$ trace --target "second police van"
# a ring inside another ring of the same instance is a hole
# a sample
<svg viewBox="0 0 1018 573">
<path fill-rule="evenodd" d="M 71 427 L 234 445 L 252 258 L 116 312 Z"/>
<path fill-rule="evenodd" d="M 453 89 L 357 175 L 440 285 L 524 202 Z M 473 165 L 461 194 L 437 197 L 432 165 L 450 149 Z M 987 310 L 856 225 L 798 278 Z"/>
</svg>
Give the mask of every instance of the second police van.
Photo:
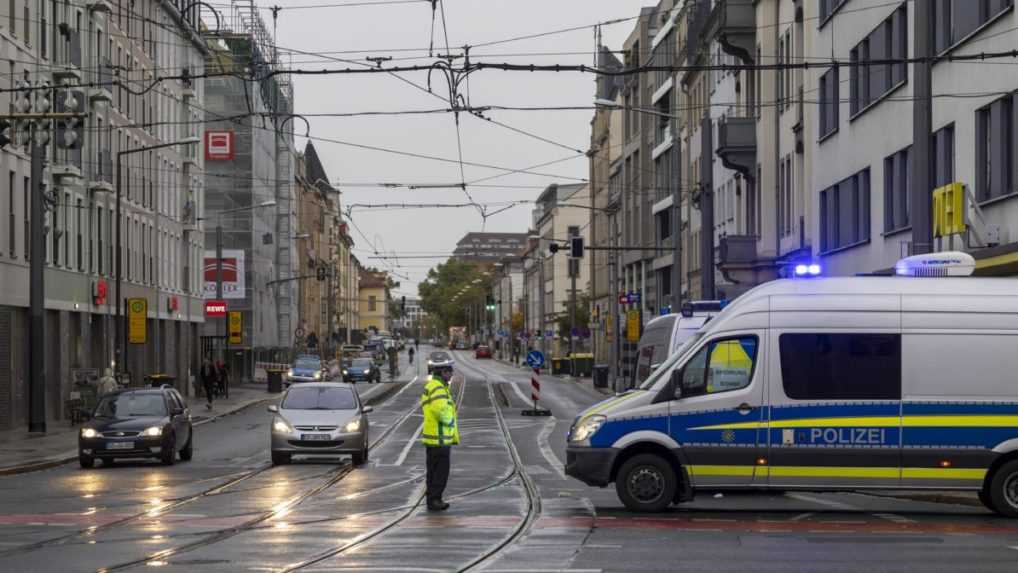
<svg viewBox="0 0 1018 573">
<path fill-rule="evenodd" d="M 1001 514 L 1018 518 L 1018 279 L 957 277 L 971 274 L 975 260 L 962 252 L 901 260 L 896 267 L 897 277 L 860 277 L 778 280 L 760 285 L 729 304 L 636 389 L 593 406 L 576 418 L 568 435 L 566 473 L 588 484 L 603 487 L 613 483 L 622 502 L 633 511 L 661 511 L 672 503 L 691 500 L 696 493 L 732 490 L 784 490 L 941 489 L 977 491 L 985 506 Z"/>
</svg>

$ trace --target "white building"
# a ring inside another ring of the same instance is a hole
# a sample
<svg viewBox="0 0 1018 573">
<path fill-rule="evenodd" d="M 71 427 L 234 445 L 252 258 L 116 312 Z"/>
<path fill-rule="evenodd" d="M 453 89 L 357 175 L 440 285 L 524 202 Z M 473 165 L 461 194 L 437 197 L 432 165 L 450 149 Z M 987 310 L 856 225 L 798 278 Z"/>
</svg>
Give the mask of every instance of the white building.
<svg viewBox="0 0 1018 573">
<path fill-rule="evenodd" d="M 73 3 L 16 1 L 0 5 L 0 88 L 11 89 L 18 80 L 62 86 L 80 86 L 86 117 L 82 147 L 71 151 L 47 145 L 48 166 L 43 180 L 56 203 L 47 220 L 46 253 L 29 252 L 30 158 L 23 148 L 12 144 L 0 150 L 0 217 L 9 227 L 0 238 L 0 430 L 23 423 L 27 389 L 29 258 L 40 257 L 46 263 L 47 414 L 50 419 L 63 419 L 75 369 L 102 369 L 114 363 L 115 265 L 115 223 L 121 228 L 122 298 L 146 298 L 148 311 L 146 343 L 127 344 L 121 367 L 135 379 L 160 370 L 184 381 L 196 363 L 197 323 L 202 321 L 200 264 L 204 238 L 196 228 L 196 215 L 201 212 L 203 156 L 197 145 L 168 147 L 123 155 L 121 220 L 115 221 L 115 166 L 117 154 L 199 136 L 204 115 L 202 82 L 185 79 L 203 74 L 206 49 L 199 34 L 199 6 L 185 1 L 138 0 L 114 3 L 103 0 Z M 0 94 L 0 105 L 14 112 L 15 92 Z M 54 95 L 61 104 L 65 97 L 61 90 Z M 156 82 L 157 76 L 176 78 Z M 192 6 L 185 15 L 178 10 Z"/>
</svg>

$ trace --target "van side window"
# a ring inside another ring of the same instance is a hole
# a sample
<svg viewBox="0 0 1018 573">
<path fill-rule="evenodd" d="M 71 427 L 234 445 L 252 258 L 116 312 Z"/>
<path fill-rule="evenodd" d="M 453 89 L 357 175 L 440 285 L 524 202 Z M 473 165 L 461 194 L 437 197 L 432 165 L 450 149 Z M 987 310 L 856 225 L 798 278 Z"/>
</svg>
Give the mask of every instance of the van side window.
<svg viewBox="0 0 1018 573">
<path fill-rule="evenodd" d="M 899 400 L 901 396 L 901 336 L 897 334 L 837 333 L 784 333 L 779 338 L 782 377 L 785 394 L 794 400 Z"/>
<path fill-rule="evenodd" d="M 713 394 L 741 389 L 750 385 L 757 355 L 758 341 L 755 335 L 737 338 L 716 340 L 701 350 L 689 360 L 683 370 L 680 387 L 676 393 L 676 397 L 686 398 L 700 395 Z"/>
</svg>

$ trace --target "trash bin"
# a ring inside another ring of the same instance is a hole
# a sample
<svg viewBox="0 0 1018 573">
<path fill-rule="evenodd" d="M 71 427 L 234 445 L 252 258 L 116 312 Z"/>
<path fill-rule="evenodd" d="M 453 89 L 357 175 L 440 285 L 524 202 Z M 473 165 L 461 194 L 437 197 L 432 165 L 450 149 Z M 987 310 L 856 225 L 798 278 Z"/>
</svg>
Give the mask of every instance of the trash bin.
<svg viewBox="0 0 1018 573">
<path fill-rule="evenodd" d="M 593 385 L 598 388 L 608 388 L 609 364 L 598 364 L 593 366 L 593 374 L 592 372 Z"/>
<path fill-rule="evenodd" d="M 151 387 L 158 388 L 164 385 L 174 386 L 175 382 L 175 377 L 169 375 L 164 373 L 155 373 L 144 377 Z"/>
<path fill-rule="evenodd" d="M 273 393 L 281 393 L 283 390 L 283 376 L 286 370 L 280 369 L 267 369 L 267 376 L 268 392 Z"/>
<path fill-rule="evenodd" d="M 571 359 L 567 357 L 552 357 L 551 361 L 552 375 L 568 375 L 570 372 Z"/>
<path fill-rule="evenodd" d="M 593 363 L 593 355 L 588 353 L 583 354 L 574 354 L 571 359 L 572 361 L 572 375 L 578 377 L 589 377 L 592 375 Z"/>
</svg>

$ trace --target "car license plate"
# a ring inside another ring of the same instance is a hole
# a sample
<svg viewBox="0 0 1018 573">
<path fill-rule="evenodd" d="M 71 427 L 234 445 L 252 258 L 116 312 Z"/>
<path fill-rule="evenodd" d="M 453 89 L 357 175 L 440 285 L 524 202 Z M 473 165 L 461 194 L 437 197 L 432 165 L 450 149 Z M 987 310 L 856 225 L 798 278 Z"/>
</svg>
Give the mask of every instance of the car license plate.
<svg viewBox="0 0 1018 573">
<path fill-rule="evenodd" d="M 134 442 L 109 442 L 105 445 L 107 449 L 116 450 L 129 450 L 134 448 Z"/>
<path fill-rule="evenodd" d="M 328 434 L 302 434 L 300 439 L 307 441 L 327 441 L 332 437 Z"/>
</svg>

